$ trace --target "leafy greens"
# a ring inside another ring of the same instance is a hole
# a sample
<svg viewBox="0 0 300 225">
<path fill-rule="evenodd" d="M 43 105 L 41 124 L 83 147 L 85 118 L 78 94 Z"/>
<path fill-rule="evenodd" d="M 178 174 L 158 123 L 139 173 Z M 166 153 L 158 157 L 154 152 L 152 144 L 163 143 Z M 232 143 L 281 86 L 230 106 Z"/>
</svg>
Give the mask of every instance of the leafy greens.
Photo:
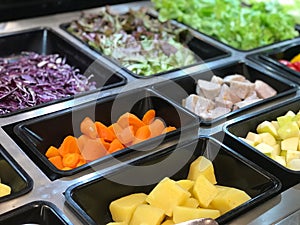
<svg viewBox="0 0 300 225">
<path fill-rule="evenodd" d="M 162 21 L 173 19 L 188 25 L 197 30 L 215 38 L 220 41 L 233 47 L 242 50 L 248 50 L 270 44 L 280 41 L 293 38 L 299 35 L 295 28 L 295 21 L 293 17 L 287 14 L 277 1 L 254 2 L 250 4 L 246 4 L 238 0 L 151 0 L 159 11 L 159 19 Z"/>
<path fill-rule="evenodd" d="M 124 67 L 136 74 L 144 76 L 148 76 L 173 69 L 193 64 L 196 62 L 194 53 L 180 43 L 180 36 L 185 33 L 185 29 L 177 28 L 169 22 L 162 23 L 157 19 L 150 17 L 146 12 L 145 8 L 138 10 L 131 10 L 127 13 L 123 14 L 113 14 L 108 7 L 96 14 L 87 15 L 83 14 L 79 19 L 71 22 L 67 29 L 71 33 L 83 41 L 96 50 L 116 60 Z"/>
</svg>

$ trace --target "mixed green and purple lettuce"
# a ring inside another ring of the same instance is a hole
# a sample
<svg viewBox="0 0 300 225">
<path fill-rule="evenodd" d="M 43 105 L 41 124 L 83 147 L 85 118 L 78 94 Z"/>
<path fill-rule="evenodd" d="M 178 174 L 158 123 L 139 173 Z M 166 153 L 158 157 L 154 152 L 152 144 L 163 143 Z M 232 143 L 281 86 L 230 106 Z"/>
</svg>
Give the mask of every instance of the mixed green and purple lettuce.
<svg viewBox="0 0 300 225">
<path fill-rule="evenodd" d="M 193 52 L 180 43 L 181 35 L 184 35 L 185 30 L 174 26 L 169 21 L 162 23 L 159 20 L 148 15 L 145 8 L 138 10 L 130 10 L 124 14 L 113 14 L 107 7 L 96 14 L 83 15 L 78 19 L 71 22 L 67 29 L 68 31 L 99 52 L 116 60 L 124 67 L 138 75 L 147 76 L 194 64 L 196 61 Z"/>
</svg>

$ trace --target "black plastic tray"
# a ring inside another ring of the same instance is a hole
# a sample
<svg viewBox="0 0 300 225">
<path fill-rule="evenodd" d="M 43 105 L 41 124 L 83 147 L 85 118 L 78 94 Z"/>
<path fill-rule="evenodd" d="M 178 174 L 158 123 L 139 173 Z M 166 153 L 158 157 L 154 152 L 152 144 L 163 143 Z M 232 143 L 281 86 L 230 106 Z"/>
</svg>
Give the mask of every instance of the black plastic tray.
<svg viewBox="0 0 300 225">
<path fill-rule="evenodd" d="M 114 200 L 129 194 L 141 192 L 148 194 L 160 180 L 167 176 L 175 180 L 186 179 L 190 164 L 194 160 L 201 155 L 203 155 L 210 159 L 213 163 L 218 184 L 239 188 L 247 192 L 252 198 L 252 199 L 223 215 L 216 220 L 221 224 L 226 223 L 232 219 L 254 207 L 277 193 L 280 189 L 281 185 L 278 179 L 263 170 L 214 139 L 205 137 L 200 137 L 199 139 L 180 146 L 168 148 L 158 154 L 147 157 L 134 161 L 133 163 L 121 166 L 113 171 L 92 178 L 71 186 L 66 190 L 65 195 L 67 204 L 71 207 L 82 221 L 86 224 L 92 225 L 96 224 L 100 225 L 108 223 L 112 220 L 109 210 L 109 204 Z"/>
<path fill-rule="evenodd" d="M 198 79 L 210 80 L 213 75 L 224 77 L 228 75 L 235 74 L 239 74 L 244 75 L 246 79 L 250 80 L 252 82 L 259 79 L 269 84 L 277 91 L 277 95 L 260 101 L 244 107 L 221 116 L 214 119 L 205 119 L 201 118 L 201 125 L 208 126 L 214 125 L 228 120 L 241 113 L 245 114 L 250 109 L 272 101 L 281 97 L 296 93 L 297 89 L 297 86 L 285 79 L 281 79 L 276 72 L 271 73 L 267 71 L 262 67 L 256 67 L 252 64 L 248 62 L 231 62 L 211 70 L 192 74 L 184 76 L 160 83 L 153 85 L 153 88 L 161 94 L 173 100 L 177 103 L 181 105 L 183 100 L 191 94 L 196 94 L 196 84 Z"/>
<path fill-rule="evenodd" d="M 132 91 L 126 92 L 100 99 L 101 100 L 82 105 L 38 118 L 19 123 L 14 128 L 13 138 L 33 160 L 50 179 L 56 179 L 63 176 L 69 176 L 91 167 L 95 169 L 94 165 L 103 163 L 103 167 L 108 166 L 107 163 L 114 162 L 113 157 L 118 157 L 134 151 L 139 152 L 142 154 L 148 153 L 157 148 L 162 143 L 167 142 L 168 139 L 181 139 L 197 137 L 198 133 L 199 122 L 198 118 L 184 109 L 173 104 L 153 91 L 148 89 L 139 89 Z M 68 171 L 58 170 L 44 155 L 47 149 L 52 145 L 58 147 L 67 135 L 80 136 L 80 122 L 87 116 L 96 121 L 100 121 L 105 124 L 109 125 L 116 121 L 124 112 L 132 112 L 141 119 L 144 114 L 149 109 L 156 109 L 156 116 L 162 118 L 168 126 L 174 126 L 178 129 L 168 133 L 164 136 L 162 135 L 140 143 L 125 149 L 106 156 L 77 168 Z"/>
<path fill-rule="evenodd" d="M 17 208 L 0 215 L 0 225 L 16 225 L 29 224 L 52 225 L 73 225 L 66 216 L 52 203 L 45 201 L 34 201 L 21 206 Z"/>
<path fill-rule="evenodd" d="M 58 54 L 62 57 L 66 57 L 66 63 L 74 67 L 79 69 L 82 74 L 88 77 L 94 73 L 94 77 L 89 80 L 97 82 L 95 90 L 79 93 L 76 96 L 81 96 L 90 93 L 115 87 L 126 84 L 127 80 L 123 75 L 109 68 L 102 62 L 84 52 L 81 48 L 73 44 L 69 41 L 50 28 L 44 27 L 40 27 L 27 30 L 19 31 L 0 35 L 0 57 L 4 58 L 7 57 L 16 57 L 21 54 L 22 51 L 32 51 L 41 54 Z M 40 107 L 65 100 L 73 98 L 73 96 L 45 103 L 32 107 L 30 109 Z M 29 110 L 29 108 L 21 109 L 5 114 L 3 116 L 11 115 Z"/>
<path fill-rule="evenodd" d="M 300 40 L 299 40 L 289 44 L 262 51 L 248 56 L 249 59 L 269 67 L 272 70 L 278 71 L 279 70 L 283 72 L 280 75 L 294 81 L 296 81 L 299 85 L 300 81 L 300 72 L 293 70 L 279 62 L 280 59 L 288 60 L 289 61 L 295 56 L 300 53 Z"/>
<path fill-rule="evenodd" d="M 239 153 L 247 156 L 251 160 L 266 170 L 273 174 L 281 180 L 284 190 L 300 182 L 300 171 L 291 170 L 281 165 L 269 157 L 260 152 L 253 147 L 247 144 L 243 141 L 237 137 L 245 137 L 249 131 L 256 132 L 256 127 L 262 122 L 266 120 L 270 121 L 275 120 L 279 116 L 286 114 L 289 110 L 293 110 L 296 114 L 300 109 L 300 97 L 296 97 L 283 103 L 273 106 L 260 112 L 258 112 L 248 115 L 242 117 L 236 121 L 228 124 L 224 126 L 225 137 L 223 142 L 235 148 Z"/>
<path fill-rule="evenodd" d="M 67 30 L 71 22 L 67 22 L 60 25 L 63 30 L 71 35 L 101 55 L 119 66 L 128 73 L 133 76 L 137 78 L 149 78 L 153 76 L 157 76 L 176 71 L 200 64 L 227 57 L 231 56 L 231 53 L 211 43 L 206 42 L 203 38 L 197 34 L 191 32 L 187 30 L 187 33 L 183 39 L 182 37 L 181 43 L 185 44 L 195 55 L 197 61 L 195 64 L 180 68 L 176 68 L 174 69 L 149 76 L 145 76 L 139 75 L 122 66 L 118 61 L 110 57 L 105 55 L 101 52 L 90 46 L 79 38 L 74 35 Z M 176 26 L 176 23 L 173 24 Z"/>
<path fill-rule="evenodd" d="M 0 173 L 1 183 L 3 183 L 10 186 L 11 188 L 11 194 L 6 196 L 0 197 L 0 205 L 2 201 L 3 202 L 14 199 L 20 196 L 24 195 L 32 190 L 33 186 L 33 181 L 30 176 L 26 173 L 14 159 L 8 154 L 0 144 Z"/>
</svg>

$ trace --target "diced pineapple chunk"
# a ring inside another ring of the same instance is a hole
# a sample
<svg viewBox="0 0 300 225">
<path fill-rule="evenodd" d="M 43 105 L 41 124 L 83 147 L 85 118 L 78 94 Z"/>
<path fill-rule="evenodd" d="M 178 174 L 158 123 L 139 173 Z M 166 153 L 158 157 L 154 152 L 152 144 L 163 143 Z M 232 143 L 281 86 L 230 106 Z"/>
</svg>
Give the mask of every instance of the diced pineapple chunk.
<svg viewBox="0 0 300 225">
<path fill-rule="evenodd" d="M 110 222 L 105 225 L 128 225 L 128 223 L 122 222 Z"/>
<path fill-rule="evenodd" d="M 164 211 L 162 209 L 146 204 L 141 204 L 143 205 L 139 205 L 134 212 L 131 220 L 129 224 L 130 225 L 160 225 L 164 219 L 165 217 Z"/>
<path fill-rule="evenodd" d="M 204 175 L 212 184 L 216 184 L 217 183 L 214 172 L 214 168 L 212 162 L 205 157 L 203 156 L 201 156 L 199 157 L 191 163 L 187 179 L 195 181 L 199 175 Z"/>
<path fill-rule="evenodd" d="M 183 188 L 173 180 L 169 179 L 171 178 L 166 177 L 155 186 L 155 187 L 150 193 L 147 197 L 146 200 L 150 205 L 163 209 L 166 215 L 168 216 L 172 216 L 174 206 L 180 205 L 184 202 L 191 196 L 190 192 L 189 192 Z"/>
<path fill-rule="evenodd" d="M 195 182 L 192 191 L 193 196 L 198 200 L 200 207 L 202 207 L 206 208 L 215 197 L 218 193 L 218 189 L 211 183 L 210 182 L 205 176 L 201 175 L 200 175 Z"/>
<path fill-rule="evenodd" d="M 143 193 L 135 193 L 118 199 L 112 202 L 111 203 L 109 207 L 113 220 L 117 222 L 124 222 L 128 223 L 132 217 L 133 213 L 137 206 L 146 202 L 145 200 L 146 200 L 147 195 Z"/>
<path fill-rule="evenodd" d="M 174 208 L 173 219 L 173 220 L 175 223 L 179 223 L 194 219 L 201 218 L 212 218 L 214 219 L 220 216 L 220 212 L 217 210 L 212 209 L 196 208 L 191 208 L 182 206 L 178 206 Z"/>
<path fill-rule="evenodd" d="M 230 187 L 220 186 L 216 186 L 219 191 L 217 195 L 211 202 L 209 206 L 209 208 L 218 209 L 221 213 L 222 215 L 227 212 L 238 206 L 251 199 L 251 197 L 243 191 L 242 190 Z"/>
</svg>

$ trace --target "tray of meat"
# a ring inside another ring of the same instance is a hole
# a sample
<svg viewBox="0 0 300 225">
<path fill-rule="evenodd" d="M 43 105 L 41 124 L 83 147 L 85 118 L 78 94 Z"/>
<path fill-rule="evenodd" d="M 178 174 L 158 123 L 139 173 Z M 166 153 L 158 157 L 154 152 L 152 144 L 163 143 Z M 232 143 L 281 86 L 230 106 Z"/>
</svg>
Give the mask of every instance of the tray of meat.
<svg viewBox="0 0 300 225">
<path fill-rule="evenodd" d="M 254 107 L 284 96 L 296 93 L 297 87 L 293 83 L 279 77 L 275 72 L 271 73 L 262 68 L 251 65 L 249 62 L 232 62 L 214 69 L 177 78 L 153 85 L 153 88 L 163 95 L 182 105 L 200 117 L 202 125 L 210 125 L 220 123 L 232 118 L 238 114 L 247 112 L 247 110 Z"/>
<path fill-rule="evenodd" d="M 7 116 L 35 108 L 70 99 L 78 96 L 119 86 L 124 85 L 127 81 L 125 77 L 109 68 L 100 61 L 84 52 L 81 48 L 73 44 L 50 28 L 43 27 L 4 34 L 0 34 L 0 46 L 1 50 L 0 57 L 0 76 L 1 82 L 0 95 L 1 99 L 0 108 L 0 116 Z"/>
<path fill-rule="evenodd" d="M 155 75 L 159 75 L 205 62 L 230 56 L 229 52 L 208 43 L 189 31 L 168 21 L 163 23 L 149 13 L 147 8 L 143 8 L 136 10 L 130 8 L 128 12 L 120 14 L 114 13 L 109 7 L 101 9 L 98 14 L 82 14 L 81 17 L 68 23 L 61 24 L 61 28 L 81 41 L 96 51 L 114 62 L 133 76 L 140 78 L 144 78 Z"/>
</svg>

